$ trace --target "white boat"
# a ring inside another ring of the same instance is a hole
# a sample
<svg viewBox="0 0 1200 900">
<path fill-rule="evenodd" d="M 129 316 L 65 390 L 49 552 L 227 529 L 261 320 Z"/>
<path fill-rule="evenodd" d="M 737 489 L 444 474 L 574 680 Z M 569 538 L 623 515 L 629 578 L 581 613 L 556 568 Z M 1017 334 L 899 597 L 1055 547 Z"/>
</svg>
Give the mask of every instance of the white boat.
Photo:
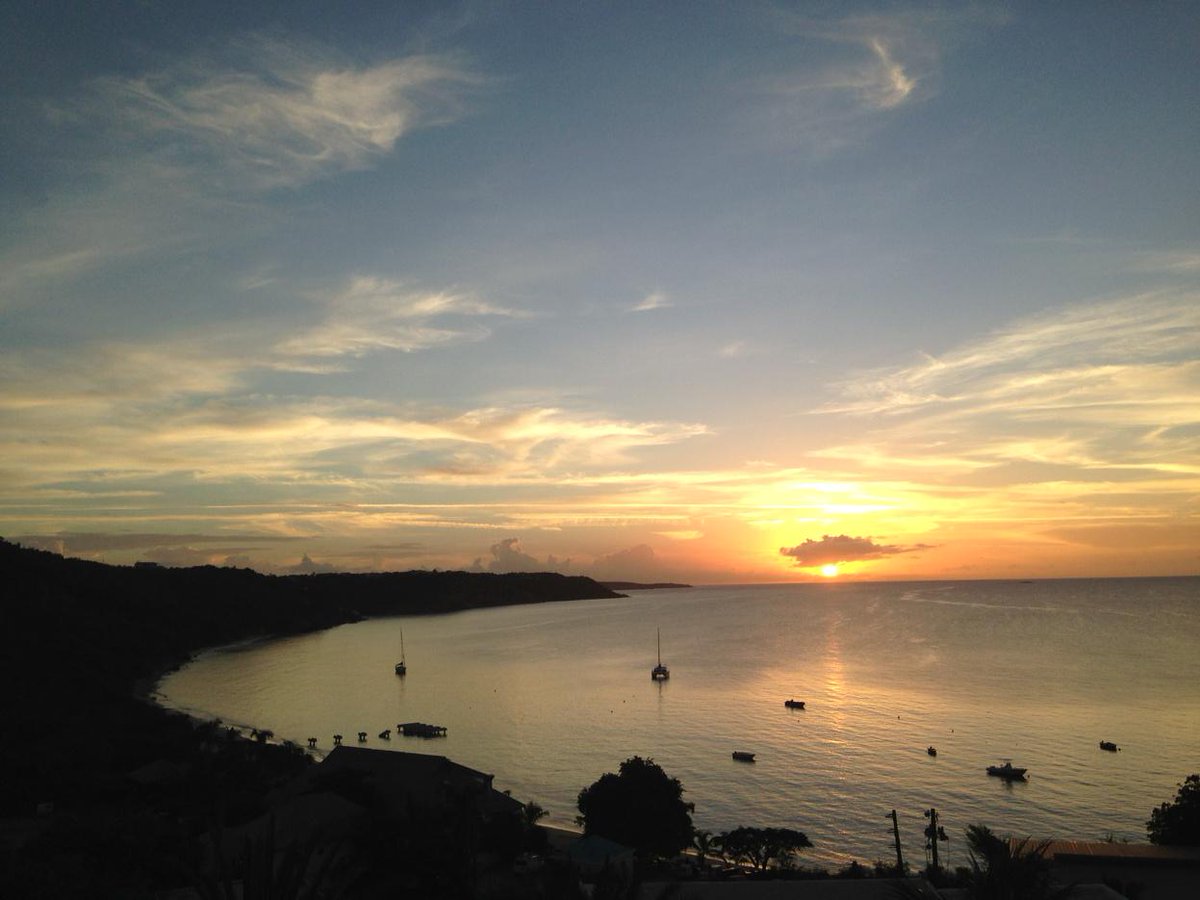
<svg viewBox="0 0 1200 900">
<path fill-rule="evenodd" d="M 403 632 L 401 628 L 400 633 L 400 640 L 401 648 L 400 659 L 395 665 L 395 674 L 401 676 L 406 675 L 407 669 L 405 659 L 403 636 Z"/>
<path fill-rule="evenodd" d="M 661 657 L 661 633 L 659 629 L 658 634 L 658 661 L 656 666 L 652 668 L 651 676 L 652 680 L 660 681 L 669 679 L 670 675 L 669 670 L 662 662 Z"/>
</svg>

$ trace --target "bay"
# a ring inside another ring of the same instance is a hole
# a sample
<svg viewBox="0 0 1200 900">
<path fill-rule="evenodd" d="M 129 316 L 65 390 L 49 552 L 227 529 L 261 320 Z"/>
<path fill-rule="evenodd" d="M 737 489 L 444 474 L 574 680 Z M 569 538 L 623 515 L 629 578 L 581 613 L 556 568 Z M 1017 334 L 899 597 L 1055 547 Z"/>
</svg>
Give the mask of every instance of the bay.
<svg viewBox="0 0 1200 900">
<path fill-rule="evenodd" d="M 924 864 L 923 811 L 935 807 L 950 838 L 942 860 L 964 865 L 963 828 L 975 823 L 1020 836 L 1144 840 L 1146 818 L 1200 762 L 1200 578 L 1159 578 L 1017 582 L 829 583 L 707 587 L 636 592 L 625 598 L 486 609 L 438 616 L 379 618 L 306 635 L 206 651 L 157 686 L 161 703 L 198 716 L 272 729 L 278 738 L 332 748 L 332 735 L 367 731 L 371 747 L 439 754 L 495 775 L 496 786 L 549 809 L 551 824 L 571 824 L 579 790 L 633 754 L 650 757 L 683 783 L 697 826 L 716 832 L 741 825 L 798 827 L 815 843 L 801 861 L 829 866 L 894 858 L 889 810 L 897 809 L 906 860 Z M 445 739 L 378 738 L 377 733 L 411 720 L 448 726 Z M 1028 783 L 1009 784 L 985 774 L 985 767 L 1005 757 L 1030 770 Z M 652 683 L 658 629 L 671 679 Z M 394 675 L 403 628 L 408 676 Z M 756 753 L 752 765 L 731 760 L 734 749 Z M 1099 740 L 1116 741 L 1120 753 L 1100 751 Z M 804 711 L 784 708 L 792 697 L 806 701 Z"/>
</svg>

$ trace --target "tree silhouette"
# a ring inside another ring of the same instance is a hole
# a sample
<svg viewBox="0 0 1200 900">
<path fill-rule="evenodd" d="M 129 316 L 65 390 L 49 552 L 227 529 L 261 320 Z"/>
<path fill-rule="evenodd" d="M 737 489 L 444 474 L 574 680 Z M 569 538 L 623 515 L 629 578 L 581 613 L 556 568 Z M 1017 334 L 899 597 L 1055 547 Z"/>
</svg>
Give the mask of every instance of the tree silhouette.
<svg viewBox="0 0 1200 900">
<path fill-rule="evenodd" d="M 717 843 L 725 857 L 737 863 L 749 865 L 759 871 L 765 871 L 774 861 L 788 866 L 797 850 L 813 846 L 804 833 L 793 829 L 781 828 L 766 828 L 740 827 L 718 835 Z"/>
<path fill-rule="evenodd" d="M 580 792 L 577 804 L 585 834 L 601 836 L 634 848 L 641 856 L 672 856 L 689 846 L 693 833 L 691 814 L 693 805 L 682 800 L 683 788 L 679 780 L 670 777 L 650 759 L 634 756 L 621 763 L 618 774 L 608 773 Z"/>
<path fill-rule="evenodd" d="M 1150 842 L 1157 844 L 1191 846 L 1200 846 L 1200 774 L 1191 774 L 1180 785 L 1174 800 L 1169 803 L 1165 802 L 1152 812 L 1147 825 L 1147 831 Z"/>
<path fill-rule="evenodd" d="M 1033 844 L 1026 839 L 1013 843 L 996 835 L 987 826 L 971 825 L 965 830 L 969 852 L 970 870 L 967 877 L 967 896 L 973 900 L 1052 900 L 1068 896 L 1073 886 L 1059 887 L 1052 882 L 1049 861 L 1044 857 L 1049 841 Z"/>
<path fill-rule="evenodd" d="M 698 863 L 701 869 L 707 869 L 707 857 L 711 854 L 715 847 L 713 832 L 702 829 L 698 829 L 694 831 L 692 842 L 692 847 L 697 851 L 698 859 Z"/>
</svg>

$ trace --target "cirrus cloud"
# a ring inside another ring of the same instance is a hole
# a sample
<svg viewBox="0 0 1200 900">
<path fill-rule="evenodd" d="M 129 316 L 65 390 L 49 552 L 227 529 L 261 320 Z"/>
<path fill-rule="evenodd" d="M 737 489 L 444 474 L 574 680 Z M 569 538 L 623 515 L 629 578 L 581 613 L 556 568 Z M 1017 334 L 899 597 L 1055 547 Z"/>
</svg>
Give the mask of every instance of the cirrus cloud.
<svg viewBox="0 0 1200 900">
<path fill-rule="evenodd" d="M 453 57 L 419 54 L 360 67 L 337 60 L 319 47 L 295 45 L 253 37 L 234 42 L 227 59 L 198 56 L 166 69 L 134 77 L 99 79 L 94 86 L 99 103 L 126 132 L 127 139 L 141 141 L 150 154 L 208 172 L 206 180 L 262 190 L 301 185 L 334 171 L 362 168 L 375 158 L 390 151 L 402 136 L 413 129 L 448 122 L 460 115 L 462 90 L 481 81 Z"/>
<path fill-rule="evenodd" d="M 290 368 L 294 357 L 360 357 L 374 352 L 392 350 L 411 352 L 447 344 L 483 340 L 490 332 L 476 321 L 481 317 L 519 317 L 519 312 L 490 304 L 468 293 L 445 291 L 419 291 L 389 279 L 367 276 L 356 276 L 326 304 L 326 318 L 318 325 L 277 342 L 276 351 L 286 359 L 278 364 L 283 368 Z"/>
</svg>

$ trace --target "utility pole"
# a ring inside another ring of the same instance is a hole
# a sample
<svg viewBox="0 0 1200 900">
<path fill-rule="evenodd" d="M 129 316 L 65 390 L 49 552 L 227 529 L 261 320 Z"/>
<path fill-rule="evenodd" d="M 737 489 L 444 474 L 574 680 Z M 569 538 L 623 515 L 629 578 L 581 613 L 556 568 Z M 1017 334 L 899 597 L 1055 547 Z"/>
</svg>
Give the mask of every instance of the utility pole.
<svg viewBox="0 0 1200 900">
<path fill-rule="evenodd" d="M 929 824 L 925 827 L 924 833 L 928 840 L 927 847 L 931 852 L 932 860 L 931 867 L 934 871 L 939 870 L 938 841 L 949 841 L 944 829 L 938 825 L 938 816 L 936 808 L 931 808 L 924 812 L 924 816 L 929 820 Z"/>
<path fill-rule="evenodd" d="M 898 819 L 896 810 L 894 808 L 887 817 L 892 819 L 897 862 L 897 873 L 902 876 L 905 872 L 898 826 Z"/>
</svg>

